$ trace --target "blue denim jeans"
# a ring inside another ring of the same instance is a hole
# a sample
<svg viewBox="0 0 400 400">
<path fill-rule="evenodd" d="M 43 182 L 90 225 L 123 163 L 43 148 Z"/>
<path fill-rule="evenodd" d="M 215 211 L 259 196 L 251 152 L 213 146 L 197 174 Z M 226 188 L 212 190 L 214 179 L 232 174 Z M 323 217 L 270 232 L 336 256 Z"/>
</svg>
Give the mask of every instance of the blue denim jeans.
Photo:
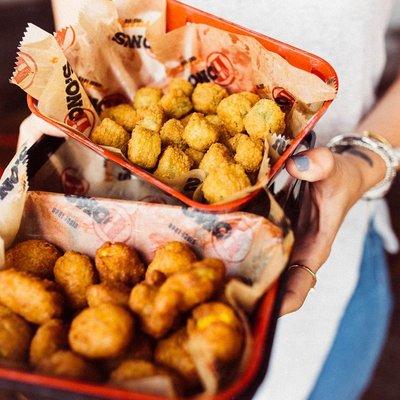
<svg viewBox="0 0 400 400">
<path fill-rule="evenodd" d="M 358 283 L 340 323 L 334 342 L 314 388 L 308 400 L 352 400 L 359 399 L 370 381 L 385 341 L 390 319 L 392 307 L 392 299 L 386 259 L 381 239 L 371 226 L 366 239 Z"/>
</svg>

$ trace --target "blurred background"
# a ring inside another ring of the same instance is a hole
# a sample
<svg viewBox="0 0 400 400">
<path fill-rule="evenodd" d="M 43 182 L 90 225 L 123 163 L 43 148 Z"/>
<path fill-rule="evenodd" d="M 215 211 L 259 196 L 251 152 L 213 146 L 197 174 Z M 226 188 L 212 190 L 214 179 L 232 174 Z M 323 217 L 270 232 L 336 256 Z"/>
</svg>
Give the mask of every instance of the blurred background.
<svg viewBox="0 0 400 400">
<path fill-rule="evenodd" d="M 17 46 L 22 37 L 27 22 L 31 22 L 51 33 L 54 29 L 50 0 L 0 0 L 0 46 L 1 50 L 0 65 L 0 173 L 12 157 L 16 145 L 19 125 L 24 118 L 29 115 L 23 91 L 7 82 L 12 73 Z M 390 332 L 383 354 L 370 386 L 364 396 L 362 400 L 400 400 L 400 381 L 399 377 L 400 351 L 400 258 L 396 255 L 390 257 L 392 283 L 396 301 Z M 384 91 L 393 80 L 397 72 L 400 58 L 400 1 L 393 13 L 392 23 L 387 35 L 388 60 L 386 70 L 378 91 Z M 400 239 L 400 214 L 399 209 L 400 187 L 400 179 L 397 179 L 388 197 L 395 230 Z"/>
</svg>

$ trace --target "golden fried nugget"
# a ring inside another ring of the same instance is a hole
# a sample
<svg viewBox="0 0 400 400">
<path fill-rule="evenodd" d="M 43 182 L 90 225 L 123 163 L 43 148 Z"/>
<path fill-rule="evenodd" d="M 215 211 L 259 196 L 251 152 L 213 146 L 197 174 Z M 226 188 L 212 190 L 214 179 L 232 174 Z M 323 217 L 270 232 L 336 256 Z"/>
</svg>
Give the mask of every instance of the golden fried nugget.
<svg viewBox="0 0 400 400">
<path fill-rule="evenodd" d="M 161 129 L 160 134 L 162 145 L 166 146 L 170 145 L 174 145 L 181 148 L 185 148 L 186 144 L 183 139 L 183 135 L 184 127 L 180 120 L 172 118 L 165 122 Z"/>
<path fill-rule="evenodd" d="M 148 377 L 157 376 L 170 376 L 170 373 L 164 368 L 156 365 L 150 362 L 145 360 L 135 359 L 131 359 L 122 362 L 117 369 L 114 370 L 111 374 L 111 382 L 118 383 L 122 383 L 126 381 Z"/>
<path fill-rule="evenodd" d="M 223 165 L 228 164 L 233 162 L 227 147 L 220 143 L 216 143 L 211 146 L 205 154 L 200 163 L 199 168 L 203 170 L 208 174 L 212 172 L 213 170 L 218 169 Z"/>
<path fill-rule="evenodd" d="M 138 253 L 132 248 L 123 243 L 115 242 L 117 243 L 105 242 L 102 246 L 97 249 L 95 257 L 95 264 L 100 276 L 101 281 L 126 285 L 128 287 L 133 285 L 140 281 L 144 276 L 145 272 L 145 268 L 139 257 Z"/>
<path fill-rule="evenodd" d="M 228 96 L 226 89 L 214 83 L 199 83 L 195 88 L 192 95 L 193 106 L 196 111 L 207 114 L 216 114 L 218 105 L 222 99 Z"/>
<path fill-rule="evenodd" d="M 259 139 L 255 139 L 251 138 L 246 135 L 244 135 L 239 138 L 236 148 L 236 153 L 234 157 L 235 161 L 242 165 L 246 172 L 256 172 L 260 167 L 263 157 L 263 149 L 264 147 L 262 141 Z"/>
<path fill-rule="evenodd" d="M 152 261 L 149 265 L 146 272 L 146 280 L 154 270 L 158 270 L 167 276 L 180 272 L 191 270 L 191 264 L 197 260 L 196 256 L 187 243 L 173 241 L 165 244 L 157 249 L 155 253 Z"/>
<path fill-rule="evenodd" d="M 0 357 L 4 359 L 20 361 L 24 360 L 28 351 L 32 333 L 29 324 L 22 318 L 6 307 L 0 305 Z"/>
<path fill-rule="evenodd" d="M 181 90 L 168 91 L 161 99 L 160 104 L 169 118 L 174 118 L 178 119 L 183 117 L 190 112 L 193 108 L 192 102 L 188 96 L 184 94 L 185 93 Z"/>
<path fill-rule="evenodd" d="M 189 97 L 191 96 L 194 89 L 193 85 L 188 81 L 184 79 L 180 78 L 172 78 L 167 88 L 167 92 L 182 91 L 185 95 Z"/>
<path fill-rule="evenodd" d="M 238 164 L 224 164 L 218 169 L 213 170 L 204 180 L 202 188 L 205 199 L 210 203 L 215 203 L 220 202 L 251 185 L 251 183 L 242 166 Z"/>
<path fill-rule="evenodd" d="M 62 320 L 56 319 L 52 319 L 39 327 L 36 332 L 31 342 L 30 349 L 30 355 L 29 360 L 32 365 L 38 365 L 43 358 L 49 358 L 54 353 L 60 350 L 67 348 L 68 344 L 68 334 L 67 329 Z"/>
<path fill-rule="evenodd" d="M 74 309 L 79 309 L 87 306 L 86 295 L 86 291 L 88 287 L 96 283 L 96 271 L 91 261 L 87 256 L 74 251 L 67 251 L 64 255 L 57 260 L 54 269 L 55 280 L 61 287 L 69 305 Z"/>
<path fill-rule="evenodd" d="M 152 131 L 139 126 L 136 126 L 132 132 L 132 136 L 128 144 L 128 157 L 130 161 L 144 168 L 151 169 L 155 167 L 157 163 L 158 158 L 161 152 L 161 140 L 159 134 Z"/>
<path fill-rule="evenodd" d="M 209 114 L 211 115 L 206 115 L 205 118 L 216 127 L 219 133 L 219 141 L 224 144 L 235 134 L 234 132 L 230 132 L 228 129 L 217 114 Z"/>
<path fill-rule="evenodd" d="M 196 367 L 191 356 L 186 347 L 188 338 L 185 326 L 166 338 L 159 341 L 156 347 L 154 355 L 156 362 L 162 365 L 164 365 L 176 371 L 182 375 L 190 386 L 197 386 L 199 383 L 199 378 Z"/>
<path fill-rule="evenodd" d="M 72 349 L 79 354 L 85 357 L 94 359 L 101 358 L 118 357 L 127 349 L 133 338 L 134 330 L 134 321 L 129 312 L 122 307 L 108 303 L 104 303 L 96 307 L 87 308 L 82 311 L 73 319 L 69 333 L 69 343 Z"/>
<path fill-rule="evenodd" d="M 138 89 L 135 95 L 133 105 L 135 109 L 146 108 L 157 105 L 161 98 L 163 94 L 161 89 L 157 88 L 149 87 L 145 87 Z"/>
<path fill-rule="evenodd" d="M 111 107 L 104 109 L 101 113 L 101 119 L 108 118 L 112 119 L 114 121 L 118 124 L 122 126 L 126 131 L 131 132 L 139 119 L 135 110 L 131 105 L 127 104 L 119 104 L 119 105 Z"/>
<path fill-rule="evenodd" d="M 250 101 L 252 107 L 253 106 L 260 100 L 260 97 L 255 93 L 247 91 L 242 91 L 244 92 L 240 92 L 239 94 L 245 97 L 246 97 L 246 99 Z"/>
<path fill-rule="evenodd" d="M 281 134 L 285 131 L 285 114 L 274 101 L 267 99 L 261 99 L 254 105 L 244 118 L 245 129 L 251 137 L 261 139 L 263 140 L 274 133 Z"/>
<path fill-rule="evenodd" d="M 187 127 L 186 126 L 190 118 L 194 113 L 193 111 L 192 113 L 190 113 L 183 118 L 182 117 L 179 121 L 182 123 L 183 127 Z"/>
<path fill-rule="evenodd" d="M 160 286 L 152 285 L 142 282 L 133 288 L 130 297 L 129 306 L 140 318 L 142 330 L 151 336 L 157 338 L 163 337 L 174 326 L 180 313 L 185 312 L 189 310 L 196 305 L 210 298 L 222 285 L 225 273 L 225 268 L 222 261 L 214 259 L 206 259 L 192 264 L 192 270 L 182 272 L 177 272 L 166 279 Z"/>
<path fill-rule="evenodd" d="M 240 133 L 244 131 L 244 118 L 251 108 L 251 102 L 244 96 L 240 94 L 236 93 L 231 95 L 224 99 L 220 102 L 217 108 L 217 112 L 219 117 L 223 123 L 227 130 L 233 134 Z"/>
<path fill-rule="evenodd" d="M 14 269 L 0 271 L 0 302 L 8 307 L 13 311 L 26 319 L 27 321 L 38 324 L 42 324 L 51 319 L 59 317 L 63 311 L 63 297 L 56 289 L 55 283 L 47 280 L 42 280 L 37 277 L 23 271 L 18 271 Z"/>
<path fill-rule="evenodd" d="M 214 143 L 218 141 L 219 135 L 218 129 L 211 123 L 201 114 L 197 113 L 193 113 L 190 118 L 184 130 L 183 137 L 186 142 L 188 146 L 196 150 L 204 152 Z"/>
<path fill-rule="evenodd" d="M 103 146 L 107 146 L 117 148 L 124 152 L 126 151 L 126 147 L 130 137 L 130 135 L 125 129 L 110 118 L 104 118 L 98 126 L 92 131 L 90 135 L 90 139 L 95 143 Z"/>
<path fill-rule="evenodd" d="M 235 135 L 228 140 L 227 146 L 231 151 L 236 152 L 237 146 L 239 142 L 240 138 L 244 137 L 248 137 L 249 136 L 243 133 L 241 133 Z"/>
<path fill-rule="evenodd" d="M 48 357 L 42 358 L 36 367 L 37 371 L 45 374 L 57 376 L 61 376 L 66 378 L 88 380 L 95 381 L 99 380 L 99 375 L 94 366 L 84 359 L 71 351 L 65 350 L 61 350 L 52 354 Z"/>
<path fill-rule="evenodd" d="M 175 274 L 171 276 L 161 285 L 157 299 L 159 304 L 163 303 L 164 299 L 174 292 L 180 294 L 179 310 L 184 312 L 189 310 L 198 304 L 207 300 L 222 286 L 225 275 L 225 267 L 223 262 L 218 259 L 206 258 L 192 264 L 192 269 L 188 271 Z"/>
<path fill-rule="evenodd" d="M 62 254 L 50 243 L 43 240 L 37 240 L 27 240 L 17 244 L 5 252 L 5 268 L 12 268 L 25 271 L 36 275 L 43 278 L 49 278 L 53 276 L 53 270 L 55 262 Z"/>
<path fill-rule="evenodd" d="M 165 121 L 165 114 L 163 108 L 159 105 L 154 105 L 147 108 L 141 108 L 137 110 L 138 121 L 137 125 L 141 127 L 149 130 L 155 132 L 159 132 L 161 128 Z"/>
<path fill-rule="evenodd" d="M 165 299 L 165 304 L 156 304 L 159 288 L 144 282 L 142 282 L 133 287 L 130 295 L 129 304 L 130 308 L 139 316 L 142 331 L 155 338 L 159 338 L 165 335 L 171 328 L 175 322 L 178 315 L 177 305 L 180 299 L 180 295 L 176 293 L 171 293 L 169 297 Z"/>
<path fill-rule="evenodd" d="M 204 153 L 197 150 L 191 148 L 187 148 L 185 151 L 191 161 L 191 168 L 198 168 L 199 165 L 201 161 L 204 156 Z"/>
<path fill-rule="evenodd" d="M 118 305 L 124 306 L 128 305 L 130 289 L 124 285 L 116 283 L 101 282 L 103 283 L 90 286 L 86 292 L 86 296 L 89 307 L 95 307 L 101 304 L 106 303 L 110 303 Z"/>
<path fill-rule="evenodd" d="M 188 173 L 190 171 L 191 163 L 189 157 L 180 149 L 176 147 L 172 146 L 168 146 L 164 151 L 161 156 L 156 170 L 153 174 L 162 181 L 168 183 L 168 181 L 177 179 Z"/>
<path fill-rule="evenodd" d="M 187 330 L 188 336 L 192 343 L 200 346 L 203 351 L 210 352 L 215 360 L 224 363 L 231 362 L 237 359 L 240 355 L 242 351 L 244 337 L 242 325 L 232 308 L 220 302 L 208 302 L 200 305 L 193 309 L 192 316 L 187 323 Z"/>
</svg>

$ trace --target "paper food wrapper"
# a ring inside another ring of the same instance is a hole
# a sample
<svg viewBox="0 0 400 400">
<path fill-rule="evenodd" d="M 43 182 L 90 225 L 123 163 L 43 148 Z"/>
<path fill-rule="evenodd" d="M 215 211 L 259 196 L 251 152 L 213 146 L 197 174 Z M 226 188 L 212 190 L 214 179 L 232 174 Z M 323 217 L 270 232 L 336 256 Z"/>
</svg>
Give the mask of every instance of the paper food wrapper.
<svg viewBox="0 0 400 400">
<path fill-rule="evenodd" d="M 114 2 L 109 1 L 87 0 L 80 13 L 77 24 L 60 30 L 55 35 L 67 58 L 76 72 L 84 87 L 98 111 L 105 107 L 123 102 L 131 102 L 137 89 L 142 86 L 165 81 L 165 70 L 162 64 L 152 54 L 146 35 L 147 29 L 152 29 L 155 34 L 165 33 L 165 1 L 133 2 L 125 0 Z"/>
<path fill-rule="evenodd" d="M 15 69 L 10 81 L 19 86 L 34 98 L 38 100 L 38 110 L 49 118 L 76 130 L 87 137 L 95 125 L 99 122 L 99 118 L 84 89 L 54 37 L 50 34 L 32 24 L 28 24 L 23 38 L 19 45 Z"/>
<path fill-rule="evenodd" d="M 268 51 L 254 38 L 227 32 L 207 25 L 190 23 L 166 34 L 166 0 L 137 1 L 123 0 L 87 0 L 75 25 L 64 28 L 55 34 L 59 47 L 51 35 L 30 24 L 20 46 L 20 51 L 12 81 L 39 101 L 39 109 L 42 113 L 87 135 L 98 120 L 94 107 L 98 113 L 104 108 L 124 102 L 131 102 L 137 89 L 146 85 L 165 87 L 173 77 L 182 77 L 193 83 L 212 81 L 226 87 L 229 92 L 248 90 L 257 92 L 260 96 L 274 99 L 286 112 L 286 136 L 271 135 L 268 139 L 270 152 L 264 156 L 264 166 L 256 184 L 223 201 L 227 202 L 242 197 L 267 185 L 269 164 L 281 156 L 293 137 L 304 127 L 325 101 L 335 98 L 336 90 L 315 75 L 296 68 L 276 53 Z M 92 105 L 88 102 L 88 97 L 82 93 L 82 107 L 73 122 L 65 117 L 69 112 L 70 103 L 65 102 L 66 79 L 61 71 L 66 59 L 77 75 L 71 75 L 72 80 L 79 78 L 81 84 L 90 98 Z M 169 182 L 173 187 L 181 191 L 190 174 L 177 182 Z M 192 198 L 202 200 L 200 186 Z M 54 64 L 53 59 L 61 60 Z"/>
</svg>

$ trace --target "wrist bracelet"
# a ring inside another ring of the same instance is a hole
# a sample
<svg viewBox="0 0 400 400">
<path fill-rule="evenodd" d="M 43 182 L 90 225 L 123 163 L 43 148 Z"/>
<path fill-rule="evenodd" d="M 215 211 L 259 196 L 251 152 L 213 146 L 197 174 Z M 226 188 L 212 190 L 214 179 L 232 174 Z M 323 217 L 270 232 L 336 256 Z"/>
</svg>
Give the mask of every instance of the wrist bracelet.
<svg viewBox="0 0 400 400">
<path fill-rule="evenodd" d="M 373 152 L 381 157 L 385 163 L 386 167 L 385 178 L 363 195 L 363 198 L 370 200 L 382 197 L 388 192 L 397 173 L 397 169 L 399 166 L 399 161 L 395 152 L 391 145 L 386 141 L 379 140 L 374 134 L 368 133 L 368 136 L 352 135 L 347 136 L 341 135 L 335 137 L 328 142 L 327 147 L 331 149 L 331 151 L 338 153 L 343 152 L 344 148 L 356 146 L 367 149 Z"/>
</svg>

